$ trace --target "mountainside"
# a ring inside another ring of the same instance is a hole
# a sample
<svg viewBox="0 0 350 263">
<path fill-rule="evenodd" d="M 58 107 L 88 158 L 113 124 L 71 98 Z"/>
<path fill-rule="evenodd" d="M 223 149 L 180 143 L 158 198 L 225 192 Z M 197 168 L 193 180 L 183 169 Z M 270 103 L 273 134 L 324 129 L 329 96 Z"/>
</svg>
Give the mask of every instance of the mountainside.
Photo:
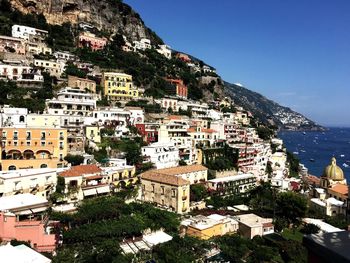
<svg viewBox="0 0 350 263">
<path fill-rule="evenodd" d="M 264 123 L 274 125 L 281 129 L 302 130 L 322 130 L 322 127 L 299 113 L 296 112 L 287 107 L 282 106 L 275 102 L 265 97 L 258 93 L 245 88 L 240 85 L 224 82 L 225 88 L 225 92 L 228 96 L 232 98 L 237 105 L 241 106 L 252 113 L 253 115 Z"/>
<path fill-rule="evenodd" d="M 154 44 L 162 43 L 162 40 L 151 30 L 145 26 L 139 14 L 134 11 L 131 7 L 120 0 L 42 0 L 10 0 L 12 7 L 25 14 L 43 14 L 45 17 L 48 24 L 61 25 L 65 23 L 77 24 L 82 23 L 88 23 L 95 27 L 99 30 L 108 33 L 121 33 L 127 36 L 131 41 L 138 40 L 142 38 L 149 38 Z"/>
<path fill-rule="evenodd" d="M 91 63 L 102 68 L 117 68 L 129 74 L 133 75 L 133 79 L 137 86 L 145 88 L 145 95 L 156 98 L 167 95 L 166 91 L 169 84 L 163 78 L 178 78 L 183 80 L 188 89 L 190 99 L 210 101 L 214 99 L 221 99 L 226 95 L 232 98 L 236 104 L 253 113 L 255 117 L 264 123 L 277 126 L 282 129 L 308 130 L 321 129 L 321 127 L 300 114 L 278 104 L 257 93 L 237 85 L 223 82 L 217 74 L 203 71 L 204 62 L 199 59 L 189 55 L 191 61 L 201 67 L 202 71 L 194 71 L 184 62 L 176 58 L 168 59 L 158 53 L 153 49 L 146 50 L 141 55 L 133 52 L 122 52 L 120 38 L 122 34 L 130 41 L 138 40 L 149 37 L 154 47 L 164 42 L 152 30 L 146 27 L 139 14 L 134 11 L 131 7 L 120 0 L 26 0 L 0 0 L 0 30 L 2 34 L 10 34 L 12 25 L 17 23 L 40 28 L 49 31 L 48 45 L 54 50 L 68 50 L 74 53 L 81 61 Z M 82 29 L 78 26 L 82 24 L 92 25 L 98 34 L 109 38 L 109 45 L 104 50 L 93 52 L 87 49 L 75 49 L 75 40 L 78 34 Z"/>
</svg>

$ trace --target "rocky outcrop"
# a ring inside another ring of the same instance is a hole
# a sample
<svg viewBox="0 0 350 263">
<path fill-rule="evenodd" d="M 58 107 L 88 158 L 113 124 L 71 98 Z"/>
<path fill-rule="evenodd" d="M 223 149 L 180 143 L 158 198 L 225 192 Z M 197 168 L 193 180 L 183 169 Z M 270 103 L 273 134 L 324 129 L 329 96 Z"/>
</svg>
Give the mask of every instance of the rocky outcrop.
<svg viewBox="0 0 350 263">
<path fill-rule="evenodd" d="M 86 23 L 90 24 L 96 27 L 98 30 L 113 33 L 122 33 L 128 37 L 130 41 L 137 40 L 144 38 L 150 38 L 153 43 L 158 43 L 159 41 L 158 37 L 144 25 L 144 23 L 138 14 L 129 6 L 123 3 L 119 0 L 10 0 L 12 7 L 26 14 L 29 13 L 43 14 L 49 24 L 62 24 L 68 22 L 73 24 Z"/>
</svg>

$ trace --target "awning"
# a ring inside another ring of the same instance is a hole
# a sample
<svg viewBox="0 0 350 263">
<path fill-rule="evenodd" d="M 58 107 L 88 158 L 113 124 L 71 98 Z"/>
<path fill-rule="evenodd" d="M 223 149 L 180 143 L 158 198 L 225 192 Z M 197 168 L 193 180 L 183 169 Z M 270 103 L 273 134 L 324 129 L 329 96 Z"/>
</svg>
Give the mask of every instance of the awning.
<svg viewBox="0 0 350 263">
<path fill-rule="evenodd" d="M 24 211 L 15 212 L 16 215 L 28 215 L 32 214 L 32 211 L 30 210 L 22 210 Z"/>
<path fill-rule="evenodd" d="M 86 177 L 86 180 L 92 180 L 101 179 L 104 177 L 100 175 L 94 175 L 96 176 L 92 176 Z"/>
<path fill-rule="evenodd" d="M 97 192 L 98 194 L 109 193 L 110 192 L 110 188 L 107 184 L 107 186 L 105 186 L 97 188 Z"/>
<path fill-rule="evenodd" d="M 83 192 L 84 196 L 89 196 L 98 194 L 96 192 L 96 188 L 91 189 L 83 190 Z"/>
<path fill-rule="evenodd" d="M 41 208 L 36 208 L 30 209 L 33 213 L 37 213 L 45 211 L 47 208 L 48 207 L 39 207 Z"/>
</svg>

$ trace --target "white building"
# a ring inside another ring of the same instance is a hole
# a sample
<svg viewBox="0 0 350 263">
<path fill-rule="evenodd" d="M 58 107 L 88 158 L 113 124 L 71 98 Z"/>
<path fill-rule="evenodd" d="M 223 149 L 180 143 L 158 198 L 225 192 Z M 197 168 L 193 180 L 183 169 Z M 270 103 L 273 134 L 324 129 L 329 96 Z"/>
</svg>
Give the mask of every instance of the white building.
<svg viewBox="0 0 350 263">
<path fill-rule="evenodd" d="M 144 114 L 144 110 L 142 108 L 138 107 L 126 107 L 123 109 L 129 112 L 130 112 L 130 120 L 129 118 L 130 125 L 140 124 L 144 123 L 145 119 Z"/>
<path fill-rule="evenodd" d="M 141 151 L 145 162 L 150 162 L 154 163 L 155 167 L 158 169 L 173 167 L 179 166 L 178 165 L 178 163 L 180 159 L 179 156 L 179 151 L 174 145 L 172 142 L 166 143 L 162 143 L 156 142 L 158 143 L 154 143 L 147 146 L 142 147 Z"/>
<path fill-rule="evenodd" d="M 50 74 L 52 76 L 56 76 L 54 77 L 60 78 L 65 68 L 65 62 L 63 61 L 59 61 L 61 62 L 49 60 L 34 59 L 34 66 L 41 68 L 46 72 Z"/>
<path fill-rule="evenodd" d="M 1 63 L 0 64 L 0 79 L 16 80 L 21 79 L 23 74 L 31 72 L 33 70 L 32 67 L 24 65 L 21 65 L 21 63 L 18 63 L 12 62 L 7 64 Z"/>
<path fill-rule="evenodd" d="M 8 106 L 10 105 L 5 105 L 0 108 L 0 127 L 15 127 L 22 128 L 26 127 L 27 120 L 28 110 L 27 108 L 15 108 Z"/>
<path fill-rule="evenodd" d="M 178 100 L 174 98 L 165 97 L 160 99 L 155 100 L 156 103 L 160 104 L 160 105 L 163 109 L 168 110 L 170 108 L 171 108 L 173 112 L 177 112 L 179 108 L 178 104 Z"/>
<path fill-rule="evenodd" d="M 112 124 L 118 126 L 122 126 L 126 127 L 131 117 L 131 112 L 121 108 L 113 107 L 99 107 L 93 110 L 93 116 L 90 118 L 86 118 L 85 120 L 85 124 L 88 125 L 94 124 L 103 125 L 108 125 Z"/>
<path fill-rule="evenodd" d="M 242 214 L 244 215 L 239 215 L 234 218 L 239 222 L 239 233 L 243 236 L 247 238 L 251 239 L 255 236 L 261 236 L 269 234 L 274 233 L 274 226 L 272 223 L 272 218 L 263 218 L 254 214 Z"/>
<path fill-rule="evenodd" d="M 134 51 L 140 50 L 144 50 L 152 48 L 151 47 L 151 43 L 150 39 L 143 38 L 139 41 L 133 41 L 134 47 Z"/>
<path fill-rule="evenodd" d="M 207 184 L 209 188 L 210 189 L 214 190 L 223 195 L 230 194 L 244 193 L 248 191 L 250 189 L 256 186 L 257 180 L 256 182 L 256 177 L 252 174 L 239 174 L 237 175 L 219 178 L 208 180 Z"/>
<path fill-rule="evenodd" d="M 172 52 L 170 47 L 167 45 L 159 45 L 159 49 L 158 47 L 157 52 L 161 54 L 166 57 L 166 58 L 171 59 Z"/>
<path fill-rule="evenodd" d="M 46 100 L 47 113 L 52 114 L 63 115 L 67 116 L 67 123 L 69 116 L 92 117 L 93 111 L 96 107 L 96 100 L 95 95 L 75 88 L 66 87 L 60 90 L 57 94 L 57 98 L 50 99 Z"/>
<path fill-rule="evenodd" d="M 24 169 L 12 171 L 0 172 L 0 196 L 7 196 L 14 195 L 22 193 L 28 193 L 36 195 L 47 198 L 55 191 L 57 180 L 57 174 L 56 169 L 44 168 L 38 169 Z"/>
<path fill-rule="evenodd" d="M 50 263 L 52 260 L 44 256 L 40 253 L 34 250 L 23 244 L 21 245 L 13 246 L 9 243 L 5 245 L 0 246 L 0 257 L 2 261 L 2 262 L 21 263 Z"/>
<path fill-rule="evenodd" d="M 26 45 L 26 49 L 27 53 L 36 54 L 52 54 L 52 49 L 45 44 L 47 43 L 41 42 L 28 42 Z"/>
<path fill-rule="evenodd" d="M 180 158 L 188 164 L 193 164 L 196 159 L 196 152 L 192 143 L 192 139 L 188 133 L 188 129 L 190 128 L 188 120 L 182 119 L 172 119 L 168 123 L 160 125 L 158 133 L 158 142 L 173 142 L 175 147 L 179 149 Z"/>
<path fill-rule="evenodd" d="M 325 215 L 330 216 L 334 216 L 340 214 L 345 214 L 346 206 L 345 206 L 343 201 L 338 200 L 333 197 L 328 198 L 324 199 L 318 198 L 311 198 L 310 201 L 310 207 L 316 210 Z"/>
<path fill-rule="evenodd" d="M 43 30 L 30 27 L 26 26 L 18 25 L 13 25 L 12 28 L 12 37 L 20 38 L 23 39 L 28 40 L 32 40 L 33 37 L 37 37 L 43 40 L 44 39 L 48 36 L 48 31 Z"/>
<path fill-rule="evenodd" d="M 53 54 L 54 57 L 58 60 L 70 61 L 74 61 L 76 60 L 76 56 L 70 53 L 71 52 L 61 51 L 55 51 Z"/>
</svg>

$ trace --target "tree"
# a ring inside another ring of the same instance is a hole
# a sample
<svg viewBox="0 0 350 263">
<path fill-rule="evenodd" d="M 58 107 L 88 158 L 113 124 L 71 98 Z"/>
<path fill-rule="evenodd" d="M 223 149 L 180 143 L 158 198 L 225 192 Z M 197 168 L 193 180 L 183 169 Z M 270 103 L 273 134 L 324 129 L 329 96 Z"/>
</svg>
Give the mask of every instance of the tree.
<svg viewBox="0 0 350 263">
<path fill-rule="evenodd" d="M 266 167 L 265 173 L 267 174 L 269 178 L 271 178 L 273 171 L 271 164 L 270 160 L 269 162 L 268 160 Z"/>
<path fill-rule="evenodd" d="M 274 134 L 274 130 L 267 127 L 261 126 L 260 126 L 256 129 L 258 134 L 258 135 L 261 139 L 265 140 L 265 141 L 270 139 Z"/>
<path fill-rule="evenodd" d="M 180 159 L 179 162 L 179 166 L 186 166 L 187 165 L 186 161 L 185 161 L 182 159 Z"/>
<path fill-rule="evenodd" d="M 307 203 L 304 197 L 296 193 L 292 192 L 288 192 L 280 193 L 277 197 L 276 203 L 277 209 L 277 216 L 284 219 L 289 223 L 287 224 L 299 225 L 301 221 L 302 218 L 306 215 L 307 209 Z"/>
<path fill-rule="evenodd" d="M 84 161 L 84 157 L 81 155 L 75 155 L 69 154 L 63 159 L 65 160 L 73 166 L 76 166 L 82 164 Z"/>
<path fill-rule="evenodd" d="M 202 200 L 208 196 L 207 189 L 203 184 L 195 184 L 190 186 L 190 200 L 193 201 L 197 202 Z"/>
<path fill-rule="evenodd" d="M 289 164 L 289 171 L 290 177 L 299 177 L 299 162 L 300 162 L 298 158 L 293 154 L 287 151 L 287 161 Z"/>
<path fill-rule="evenodd" d="M 313 224 L 305 224 L 301 230 L 299 231 L 302 232 L 304 234 L 317 234 L 320 230 L 320 229 L 317 225 Z"/>
</svg>

